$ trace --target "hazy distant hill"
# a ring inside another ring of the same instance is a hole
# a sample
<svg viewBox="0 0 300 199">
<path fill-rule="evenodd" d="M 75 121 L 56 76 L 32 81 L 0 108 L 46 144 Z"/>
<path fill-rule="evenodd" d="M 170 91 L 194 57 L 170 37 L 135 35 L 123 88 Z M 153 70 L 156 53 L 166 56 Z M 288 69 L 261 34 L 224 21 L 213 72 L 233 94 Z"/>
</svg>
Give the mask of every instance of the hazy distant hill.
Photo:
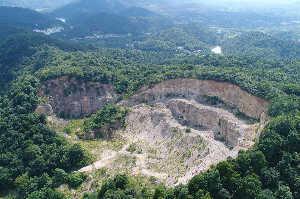
<svg viewBox="0 0 300 199">
<path fill-rule="evenodd" d="M 132 3 L 122 0 L 81 0 L 69 4 L 58 9 L 52 12 L 51 15 L 57 17 L 66 19 L 67 23 L 73 27 L 68 34 L 74 36 L 81 36 L 92 35 L 96 33 L 111 34 L 126 34 L 130 33 L 134 34 L 139 33 L 146 32 L 153 26 L 158 27 L 162 24 L 168 23 L 165 19 L 158 14 L 155 13 L 142 7 L 132 6 L 131 7 Z"/>
<path fill-rule="evenodd" d="M 158 14 L 144 8 L 138 7 L 131 7 L 126 9 L 125 9 L 120 12 L 119 14 L 123 16 L 134 17 L 151 17 L 158 16 Z"/>
<path fill-rule="evenodd" d="M 62 17 L 68 19 L 75 18 L 79 17 L 83 15 L 89 15 L 96 14 L 101 12 L 112 13 L 116 13 L 126 8 L 119 0 L 80 0 L 69 4 L 56 10 L 51 13 L 58 17 Z"/>
<path fill-rule="evenodd" d="M 157 14 L 145 8 L 147 4 L 148 1 L 144 1 L 134 2 L 130 0 L 80 0 L 69 4 L 55 10 L 51 13 L 58 17 L 62 17 L 67 19 L 76 17 L 78 16 L 96 14 L 103 12 L 112 14 L 116 14 L 126 16 L 133 17 L 131 16 L 140 17 L 151 17 L 157 15 Z"/>
<path fill-rule="evenodd" d="M 54 9 L 58 7 L 62 6 L 71 2 L 75 0 L 0 0 L 0 6 L 13 6 L 29 8 L 33 9 L 44 10 L 49 10 Z"/>
<path fill-rule="evenodd" d="M 34 28 L 41 29 L 48 28 L 57 25 L 62 25 L 60 24 L 62 23 L 57 20 L 46 15 L 40 13 L 33 10 L 23 8 L 11 7 L 0 7 L 0 25 L 3 26 L 13 26 L 21 28 L 32 29 L 36 29 Z"/>
<path fill-rule="evenodd" d="M 99 33 L 110 34 L 108 33 L 117 34 L 138 33 L 147 27 L 146 24 L 141 21 L 138 21 L 132 20 L 126 17 L 113 14 L 105 13 L 97 13 L 99 14 L 90 15 L 86 15 L 79 18 L 75 18 L 71 20 L 72 25 L 74 23 L 72 31 L 74 33 L 82 36 L 87 35 L 92 35 L 92 33 Z"/>
</svg>

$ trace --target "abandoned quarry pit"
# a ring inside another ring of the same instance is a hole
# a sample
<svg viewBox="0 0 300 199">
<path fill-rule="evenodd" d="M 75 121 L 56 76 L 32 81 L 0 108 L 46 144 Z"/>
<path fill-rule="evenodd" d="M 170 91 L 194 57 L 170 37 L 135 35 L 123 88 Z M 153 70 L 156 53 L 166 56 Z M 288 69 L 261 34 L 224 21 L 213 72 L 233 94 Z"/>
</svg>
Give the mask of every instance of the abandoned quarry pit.
<svg viewBox="0 0 300 199">
<path fill-rule="evenodd" d="M 118 96 L 112 86 L 93 82 L 83 82 L 70 77 L 63 77 L 46 81 L 39 94 L 48 99 L 48 104 L 40 105 L 37 109 L 37 113 L 45 113 L 51 117 L 65 115 L 77 118 L 83 117 L 95 112 L 108 103 L 116 103 L 123 106 L 129 107 L 130 110 L 126 118 L 126 127 L 115 132 L 115 139 L 124 140 L 124 145 L 118 150 L 110 148 L 90 151 L 99 159 L 95 162 L 78 171 L 90 173 L 105 168 L 109 171 L 120 173 L 125 171 L 131 175 L 153 177 L 169 186 L 187 183 L 193 176 L 207 170 L 212 166 L 230 157 L 235 158 L 240 150 L 246 150 L 252 147 L 268 120 L 267 111 L 269 103 L 267 101 L 250 94 L 239 87 L 229 83 L 210 80 L 184 79 L 177 79 L 165 81 L 150 87 L 145 87 L 141 89 L 128 99 L 117 102 Z"/>
</svg>

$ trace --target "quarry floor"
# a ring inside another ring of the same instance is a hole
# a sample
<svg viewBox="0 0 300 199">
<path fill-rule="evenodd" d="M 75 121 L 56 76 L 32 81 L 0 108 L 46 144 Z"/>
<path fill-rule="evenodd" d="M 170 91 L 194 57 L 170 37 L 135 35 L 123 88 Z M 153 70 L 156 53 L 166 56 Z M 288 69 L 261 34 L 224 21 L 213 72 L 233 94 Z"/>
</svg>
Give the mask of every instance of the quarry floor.
<svg viewBox="0 0 300 199">
<path fill-rule="evenodd" d="M 225 160 L 229 157 L 235 158 L 239 151 L 246 148 L 239 146 L 230 148 L 222 142 L 215 139 L 214 134 L 211 130 L 199 130 L 182 125 L 173 117 L 171 112 L 167 107 L 162 104 L 157 104 L 153 106 L 141 105 L 133 107 L 131 112 L 127 119 L 127 125 L 126 129 L 118 132 L 116 136 L 125 143 L 122 147 L 117 150 L 107 149 L 103 149 L 99 159 L 92 164 L 79 170 L 81 172 L 92 172 L 104 168 L 114 169 L 118 168 L 120 172 L 125 170 L 129 170 L 131 175 L 140 175 L 149 177 L 153 177 L 169 186 L 185 183 L 195 175 L 200 173 L 208 169 L 219 162 Z M 225 111 L 220 109 L 220 114 L 224 114 Z"/>
<path fill-rule="evenodd" d="M 139 178 L 143 178 L 150 183 L 163 183 L 168 186 L 173 186 L 187 183 L 193 176 L 207 170 L 212 166 L 230 157 L 235 158 L 240 150 L 248 148 L 241 146 L 229 147 L 223 142 L 215 139 L 214 132 L 208 129 L 203 130 L 183 125 L 175 118 L 170 110 L 165 104 L 158 103 L 151 105 L 142 104 L 132 107 L 126 121 L 126 128 L 117 132 L 112 140 L 81 140 L 74 134 L 60 133 L 73 143 L 79 143 L 93 155 L 95 159 L 94 163 L 79 170 L 79 171 L 88 174 L 89 178 L 78 190 L 70 190 L 66 187 L 62 187 L 63 191 L 68 191 L 73 198 L 80 198 L 82 193 L 89 191 L 97 190 L 104 180 L 119 173 L 124 173 Z M 66 126 L 68 122 L 56 118 L 50 118 L 51 121 L 61 127 Z M 80 120 L 75 126 L 75 131 L 80 131 L 82 124 Z M 224 114 L 233 115 L 224 109 L 220 109 L 220 114 Z M 248 125 L 246 121 L 243 124 Z"/>
</svg>

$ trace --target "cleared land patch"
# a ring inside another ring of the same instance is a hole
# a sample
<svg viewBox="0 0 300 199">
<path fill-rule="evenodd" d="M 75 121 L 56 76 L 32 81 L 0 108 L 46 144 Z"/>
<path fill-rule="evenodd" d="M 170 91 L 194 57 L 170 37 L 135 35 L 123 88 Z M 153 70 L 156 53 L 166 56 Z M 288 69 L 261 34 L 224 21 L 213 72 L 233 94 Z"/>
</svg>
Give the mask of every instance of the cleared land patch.
<svg viewBox="0 0 300 199">
<path fill-rule="evenodd" d="M 80 172 L 93 173 L 103 169 L 111 175 L 118 173 L 125 173 L 137 176 L 145 176 L 168 185 L 173 186 L 181 183 L 185 183 L 195 175 L 208 169 L 213 165 L 230 157 L 235 158 L 239 151 L 248 149 L 253 146 L 254 142 L 267 122 L 267 114 L 268 102 L 252 95 L 235 85 L 229 83 L 206 80 L 184 79 L 177 79 L 163 82 L 154 86 L 143 88 L 133 96 L 126 100 L 118 102 L 119 105 L 127 106 L 130 110 L 126 118 L 126 128 L 116 131 L 112 140 L 97 140 L 91 141 L 83 140 L 70 136 L 70 140 L 81 143 L 95 156 L 95 163 L 81 169 Z M 71 92 L 67 97 L 68 102 L 73 99 L 81 110 L 90 110 L 89 105 L 95 98 L 95 93 L 89 96 L 85 89 L 81 92 L 74 89 L 75 95 L 74 99 Z M 99 96 L 101 101 L 103 94 L 107 91 L 100 91 Z M 47 96 L 53 99 L 52 102 L 58 101 L 52 96 Z M 102 104 L 98 103 L 97 108 L 101 108 Z M 59 100 L 65 100 L 61 95 Z M 114 143 L 120 143 L 116 148 Z M 98 85 L 97 88 L 105 88 Z M 109 93 L 113 92 L 109 88 Z M 54 112 L 58 109 L 54 107 Z M 118 100 L 111 98 L 112 101 Z"/>
</svg>

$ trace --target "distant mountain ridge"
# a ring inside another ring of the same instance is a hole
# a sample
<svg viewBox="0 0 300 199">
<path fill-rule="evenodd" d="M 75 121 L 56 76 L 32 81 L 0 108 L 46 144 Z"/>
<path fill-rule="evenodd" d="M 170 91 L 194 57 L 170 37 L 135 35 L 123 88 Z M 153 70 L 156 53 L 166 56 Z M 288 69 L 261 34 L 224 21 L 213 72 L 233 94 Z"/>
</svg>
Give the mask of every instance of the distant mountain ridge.
<svg viewBox="0 0 300 199">
<path fill-rule="evenodd" d="M 52 10 L 67 4 L 75 0 L 0 0 L 0 6 L 9 6 L 18 7 L 29 8 L 43 11 L 44 10 L 49 11 L 47 10 Z"/>
<path fill-rule="evenodd" d="M 68 19 L 84 15 L 88 15 L 95 14 L 102 12 L 112 13 L 116 13 L 121 10 L 126 8 L 125 7 L 119 0 L 79 0 L 81 1 L 76 1 L 53 11 L 52 14 L 56 16 L 61 17 Z"/>
<path fill-rule="evenodd" d="M 169 4 L 170 0 L 142 0 L 138 1 L 134 0 L 77 0 L 66 5 L 53 11 L 52 14 L 59 17 L 70 18 L 82 14 L 94 14 L 102 12 L 107 12 L 105 13 L 124 15 L 127 11 L 126 15 L 135 16 L 146 16 L 148 17 L 157 14 L 153 8 L 153 6 L 155 7 L 158 5 L 162 6 L 175 4 L 173 2 Z"/>
<path fill-rule="evenodd" d="M 38 12 L 30 9 L 18 7 L 0 6 L 0 28 L 7 30 L 8 31 L 0 31 L 1 36 L 7 33 L 14 32 L 18 29 L 25 29 L 29 31 L 35 31 L 47 34 L 51 34 L 56 33 L 67 38 L 92 36 L 102 34 L 137 34 L 144 33 L 153 27 L 157 28 L 165 24 L 169 23 L 158 14 L 141 7 L 131 6 L 132 4 L 119 0 L 79 0 L 54 10 L 53 12 L 47 13 Z M 11 1 L 9 5 L 15 5 L 14 2 L 19 5 L 23 5 L 21 1 Z M 1 4 L 6 3 L 2 0 Z"/>
<path fill-rule="evenodd" d="M 54 18 L 53 18 L 30 9 L 14 7 L 0 7 L 0 25 L 3 26 L 13 26 L 21 28 L 30 29 L 38 28 L 39 29 L 43 29 L 58 25 L 62 25 L 62 22 L 59 21 Z"/>
<path fill-rule="evenodd" d="M 164 22 L 164 20 L 160 15 L 142 7 L 137 6 L 133 6 L 134 4 L 128 1 L 124 0 L 79 0 L 57 9 L 50 13 L 53 16 L 57 18 L 64 18 L 67 22 L 72 28 L 69 33 L 69 35 L 76 36 L 87 36 L 97 34 L 134 34 L 146 32 L 151 28 L 152 24 L 159 25 L 159 23 Z"/>
</svg>

